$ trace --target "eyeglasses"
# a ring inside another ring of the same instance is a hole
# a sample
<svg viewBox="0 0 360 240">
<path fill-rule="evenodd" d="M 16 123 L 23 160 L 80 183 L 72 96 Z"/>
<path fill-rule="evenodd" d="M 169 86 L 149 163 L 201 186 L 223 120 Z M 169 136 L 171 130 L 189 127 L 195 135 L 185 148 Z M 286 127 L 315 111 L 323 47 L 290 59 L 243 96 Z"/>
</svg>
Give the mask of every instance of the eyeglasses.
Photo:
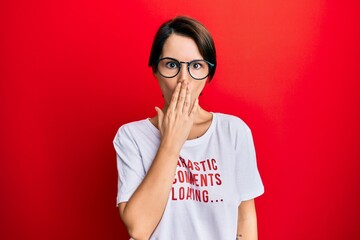
<svg viewBox="0 0 360 240">
<path fill-rule="evenodd" d="M 176 76 L 180 72 L 182 65 L 183 64 L 187 64 L 187 69 L 191 77 L 196 80 L 202 80 L 209 76 L 211 68 L 213 68 L 215 65 L 205 60 L 193 60 L 189 62 L 185 62 L 179 61 L 173 58 L 167 57 L 163 58 L 162 58 L 157 61 L 157 70 L 159 71 L 160 75 L 166 78 L 172 78 Z"/>
</svg>

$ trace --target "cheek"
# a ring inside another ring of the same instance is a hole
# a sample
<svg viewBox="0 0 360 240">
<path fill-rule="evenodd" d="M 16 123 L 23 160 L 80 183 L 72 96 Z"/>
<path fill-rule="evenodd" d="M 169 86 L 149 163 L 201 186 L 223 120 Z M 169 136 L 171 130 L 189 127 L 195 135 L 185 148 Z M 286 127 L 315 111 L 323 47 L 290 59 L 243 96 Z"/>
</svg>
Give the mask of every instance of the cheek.
<svg viewBox="0 0 360 240">
<path fill-rule="evenodd" d="M 159 85 L 163 95 L 164 95 L 164 97 L 168 99 L 172 94 L 176 86 L 176 81 L 171 81 L 171 79 L 166 79 L 160 76 L 156 76 Z"/>
<path fill-rule="evenodd" d="M 195 99 L 200 96 L 200 95 L 204 89 L 204 88 L 206 84 L 206 82 L 200 82 L 202 83 L 194 84 L 193 92 L 193 96 Z"/>
</svg>

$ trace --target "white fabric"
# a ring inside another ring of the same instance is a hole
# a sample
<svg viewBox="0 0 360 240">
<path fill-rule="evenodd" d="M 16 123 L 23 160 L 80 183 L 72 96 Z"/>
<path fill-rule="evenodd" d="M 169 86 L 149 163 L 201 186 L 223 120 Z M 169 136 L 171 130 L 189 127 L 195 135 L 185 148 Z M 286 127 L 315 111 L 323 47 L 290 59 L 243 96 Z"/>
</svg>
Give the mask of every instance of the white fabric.
<svg viewBox="0 0 360 240">
<path fill-rule="evenodd" d="M 213 119 L 211 125 L 204 135 L 196 139 L 186 141 L 180 153 L 176 174 L 165 211 L 161 220 L 150 239 L 166 240 L 189 239 L 223 240 L 236 239 L 238 207 L 241 201 L 252 199 L 260 195 L 265 191 L 257 168 L 255 152 L 251 132 L 247 125 L 239 118 L 229 115 L 218 113 L 213 113 Z M 114 146 L 117 154 L 118 180 L 118 186 L 117 203 L 128 201 L 146 174 L 156 154 L 160 141 L 160 131 L 147 119 L 122 125 L 114 139 Z"/>
</svg>

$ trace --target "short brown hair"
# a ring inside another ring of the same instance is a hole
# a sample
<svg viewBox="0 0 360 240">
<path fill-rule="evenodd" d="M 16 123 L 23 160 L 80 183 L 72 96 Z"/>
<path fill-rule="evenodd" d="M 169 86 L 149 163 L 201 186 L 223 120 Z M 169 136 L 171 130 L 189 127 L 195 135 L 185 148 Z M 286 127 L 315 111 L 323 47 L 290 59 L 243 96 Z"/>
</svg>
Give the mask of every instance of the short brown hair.
<svg viewBox="0 0 360 240">
<path fill-rule="evenodd" d="M 179 16 L 162 24 L 155 35 L 151 50 L 148 65 L 150 68 L 151 66 L 154 73 L 156 72 L 157 62 L 160 57 L 165 42 L 172 33 L 175 33 L 184 36 L 189 37 L 194 40 L 198 48 L 200 53 L 204 59 L 210 62 L 215 65 L 210 70 L 209 77 L 209 81 L 213 78 L 216 68 L 216 52 L 214 42 L 211 35 L 207 29 L 198 21 L 192 18 L 184 16 Z"/>
</svg>

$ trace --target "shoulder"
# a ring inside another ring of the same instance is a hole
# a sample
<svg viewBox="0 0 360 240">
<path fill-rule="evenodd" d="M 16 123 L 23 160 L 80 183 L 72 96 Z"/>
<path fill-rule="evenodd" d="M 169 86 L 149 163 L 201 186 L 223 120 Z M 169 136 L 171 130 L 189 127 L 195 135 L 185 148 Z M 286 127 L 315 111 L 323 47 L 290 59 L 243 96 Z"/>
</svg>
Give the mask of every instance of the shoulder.
<svg viewBox="0 0 360 240">
<path fill-rule="evenodd" d="M 140 120 L 127 123 L 120 126 L 116 134 L 115 139 L 115 140 L 121 137 L 122 138 L 126 137 L 129 138 L 133 138 L 137 136 L 138 135 L 145 134 L 150 131 L 149 124 L 150 124 L 147 118 L 142 120 Z"/>
<path fill-rule="evenodd" d="M 141 120 L 135 121 L 123 124 L 124 125 L 120 126 L 119 131 L 135 131 L 139 129 L 143 128 L 147 126 L 148 119 L 143 119 Z"/>
<path fill-rule="evenodd" d="M 222 140 L 227 140 L 229 144 L 233 146 L 235 150 L 239 149 L 242 147 L 247 146 L 252 143 L 252 134 L 250 129 L 248 125 L 240 118 L 236 116 L 227 114 L 219 113 L 215 114 L 217 126 L 216 125 L 218 135 L 220 136 Z"/>
<path fill-rule="evenodd" d="M 216 116 L 216 120 L 218 127 L 219 127 L 227 129 L 232 132 L 245 131 L 247 132 L 251 130 L 250 129 L 249 127 L 240 117 L 228 114 L 220 113 L 214 113 L 215 118 Z"/>
</svg>

